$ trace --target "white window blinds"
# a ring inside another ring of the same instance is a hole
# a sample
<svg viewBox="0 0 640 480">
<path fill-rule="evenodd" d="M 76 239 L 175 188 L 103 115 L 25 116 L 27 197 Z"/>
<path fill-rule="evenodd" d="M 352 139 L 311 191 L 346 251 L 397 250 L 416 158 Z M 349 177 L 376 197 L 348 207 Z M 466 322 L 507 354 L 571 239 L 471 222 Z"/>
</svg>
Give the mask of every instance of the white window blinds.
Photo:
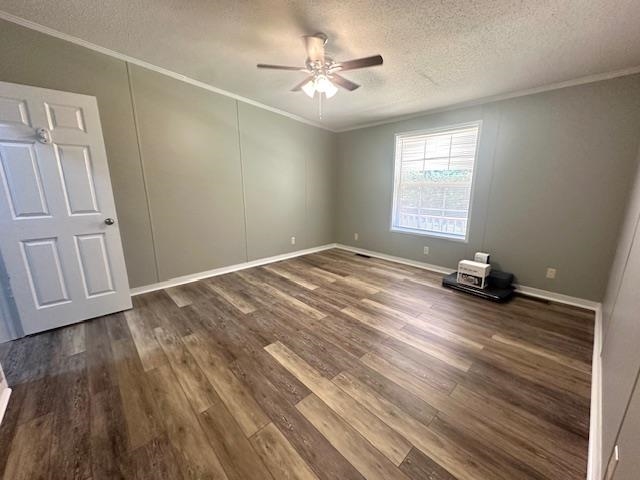
<svg viewBox="0 0 640 480">
<path fill-rule="evenodd" d="M 394 201 L 392 221 L 392 230 L 404 231 L 442 236 L 463 240 L 467 237 L 474 168 L 480 125 L 476 123 L 442 130 L 396 135 L 396 144 Z"/>
</svg>

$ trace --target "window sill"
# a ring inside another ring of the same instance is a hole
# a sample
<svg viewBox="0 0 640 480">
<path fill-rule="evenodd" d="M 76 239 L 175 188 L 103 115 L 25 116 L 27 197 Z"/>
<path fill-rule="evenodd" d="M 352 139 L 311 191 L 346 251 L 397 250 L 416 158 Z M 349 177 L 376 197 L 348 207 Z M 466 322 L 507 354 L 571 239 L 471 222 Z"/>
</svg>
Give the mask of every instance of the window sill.
<svg viewBox="0 0 640 480">
<path fill-rule="evenodd" d="M 405 234 L 428 237 L 436 238 L 440 239 L 447 240 L 459 243 L 468 243 L 468 237 L 461 236 L 443 233 L 420 230 L 398 227 L 391 227 L 390 230 L 393 233 L 398 233 Z"/>
</svg>

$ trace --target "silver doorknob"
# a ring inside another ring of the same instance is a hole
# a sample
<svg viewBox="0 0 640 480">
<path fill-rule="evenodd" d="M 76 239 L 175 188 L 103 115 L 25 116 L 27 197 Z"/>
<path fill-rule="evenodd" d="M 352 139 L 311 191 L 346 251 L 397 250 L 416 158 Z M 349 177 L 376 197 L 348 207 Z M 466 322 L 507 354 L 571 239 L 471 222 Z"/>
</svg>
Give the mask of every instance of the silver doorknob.
<svg viewBox="0 0 640 480">
<path fill-rule="evenodd" d="M 115 222 L 116 221 L 112 218 L 106 218 L 104 221 L 105 224 L 108 225 L 113 225 Z"/>
</svg>

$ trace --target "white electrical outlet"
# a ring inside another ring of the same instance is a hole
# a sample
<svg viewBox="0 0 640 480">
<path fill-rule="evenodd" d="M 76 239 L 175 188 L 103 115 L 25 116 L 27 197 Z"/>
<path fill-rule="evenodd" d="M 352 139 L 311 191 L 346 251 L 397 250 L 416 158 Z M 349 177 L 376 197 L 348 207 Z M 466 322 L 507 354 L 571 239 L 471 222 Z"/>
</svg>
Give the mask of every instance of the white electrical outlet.
<svg viewBox="0 0 640 480">
<path fill-rule="evenodd" d="M 554 279 L 556 278 L 557 270 L 554 268 L 547 268 L 546 273 L 546 278 L 549 279 Z"/>
<path fill-rule="evenodd" d="M 428 246 L 424 246 L 424 255 L 429 255 L 429 248 Z"/>
<path fill-rule="evenodd" d="M 359 240 L 359 235 L 358 233 L 354 233 L 354 240 L 357 241 Z"/>
<path fill-rule="evenodd" d="M 296 241 L 296 237 L 294 236 L 292 236 L 291 239 L 291 245 L 295 245 Z"/>
</svg>

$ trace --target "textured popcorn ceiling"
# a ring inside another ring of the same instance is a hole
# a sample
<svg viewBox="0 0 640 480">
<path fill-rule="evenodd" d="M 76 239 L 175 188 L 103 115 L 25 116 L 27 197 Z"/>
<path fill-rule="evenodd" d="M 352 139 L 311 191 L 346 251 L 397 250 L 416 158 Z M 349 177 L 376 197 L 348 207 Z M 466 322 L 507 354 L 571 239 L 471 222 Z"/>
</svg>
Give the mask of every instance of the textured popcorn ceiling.
<svg viewBox="0 0 640 480">
<path fill-rule="evenodd" d="M 343 129 L 394 117 L 640 65 L 640 0 L 457 0 L 395 1 L 169 0 L 0 0 L 0 10 L 187 76 L 319 123 L 316 103 L 301 93 L 288 92 L 302 77 L 303 73 L 257 70 L 256 62 L 302 65 L 306 56 L 299 36 L 320 30 L 330 35 L 329 52 L 338 60 L 382 53 L 385 65 L 344 75 L 363 86 L 353 93 L 341 91 L 325 105 L 322 123 L 332 129 Z"/>
</svg>

